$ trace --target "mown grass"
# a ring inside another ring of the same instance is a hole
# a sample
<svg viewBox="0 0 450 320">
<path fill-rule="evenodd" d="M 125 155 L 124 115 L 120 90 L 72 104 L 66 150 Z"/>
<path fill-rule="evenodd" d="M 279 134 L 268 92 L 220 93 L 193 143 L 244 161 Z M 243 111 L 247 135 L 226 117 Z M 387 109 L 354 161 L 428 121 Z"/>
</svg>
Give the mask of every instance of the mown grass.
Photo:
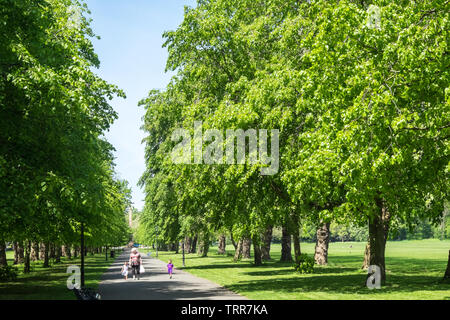
<svg viewBox="0 0 450 320">
<path fill-rule="evenodd" d="M 80 266 L 80 257 L 70 260 L 66 258 L 62 258 L 60 263 L 51 263 L 51 268 L 43 268 L 43 261 L 32 262 L 32 272 L 27 274 L 23 274 L 23 265 L 16 266 L 19 272 L 17 280 L 13 282 L 0 282 L 0 300 L 76 300 L 73 292 L 67 289 L 67 280 L 70 275 L 66 273 L 67 267 L 71 265 L 75 265 Z M 85 286 L 90 288 L 97 289 L 102 275 L 114 260 L 108 257 L 108 262 L 105 258 L 105 254 L 98 254 L 92 255 L 88 253 L 85 259 Z M 13 252 L 8 250 L 7 254 L 8 264 L 12 266 L 13 260 Z"/>
<path fill-rule="evenodd" d="M 366 272 L 361 267 L 363 259 L 365 243 L 354 242 L 336 243 L 331 243 L 329 250 L 329 266 L 316 266 L 314 274 L 298 274 L 294 272 L 290 263 L 280 263 L 280 244 L 273 244 L 271 251 L 272 261 L 267 262 L 262 266 L 254 266 L 252 260 L 246 261 L 233 262 L 234 247 L 227 245 L 227 256 L 217 255 L 217 248 L 211 248 L 208 257 L 202 258 L 194 254 L 186 254 L 186 268 L 181 267 L 182 255 L 171 252 L 159 252 L 159 259 L 166 261 L 172 259 L 176 268 L 182 269 L 190 273 L 214 282 L 251 299 L 271 300 L 348 299 L 387 299 L 391 300 L 416 299 L 422 300 L 431 299 L 450 299 L 450 285 L 441 283 L 447 263 L 450 241 L 430 240 L 417 240 L 413 241 L 388 242 L 386 252 L 387 281 L 385 286 L 378 290 L 370 290 L 365 286 Z M 314 253 L 314 243 L 302 243 L 302 252 L 310 254 Z"/>
</svg>

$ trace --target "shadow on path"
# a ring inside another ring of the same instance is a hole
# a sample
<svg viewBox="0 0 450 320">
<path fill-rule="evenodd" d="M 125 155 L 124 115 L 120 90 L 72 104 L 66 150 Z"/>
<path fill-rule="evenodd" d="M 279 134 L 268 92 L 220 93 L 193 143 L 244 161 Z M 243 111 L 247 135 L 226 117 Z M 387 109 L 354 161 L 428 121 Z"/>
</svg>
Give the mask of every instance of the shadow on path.
<svg viewBox="0 0 450 320">
<path fill-rule="evenodd" d="M 246 298 L 230 291 L 212 282 L 205 279 L 199 278 L 183 271 L 175 269 L 172 280 L 168 276 L 165 263 L 159 260 L 143 255 L 143 261 L 146 272 L 140 276 L 140 280 L 133 280 L 130 272 L 128 281 L 120 274 L 121 268 L 125 261 L 127 261 L 131 250 L 127 250 L 122 253 L 102 276 L 102 280 L 99 286 L 99 291 L 103 300 L 176 300 L 180 299 L 193 300 L 240 300 Z"/>
</svg>

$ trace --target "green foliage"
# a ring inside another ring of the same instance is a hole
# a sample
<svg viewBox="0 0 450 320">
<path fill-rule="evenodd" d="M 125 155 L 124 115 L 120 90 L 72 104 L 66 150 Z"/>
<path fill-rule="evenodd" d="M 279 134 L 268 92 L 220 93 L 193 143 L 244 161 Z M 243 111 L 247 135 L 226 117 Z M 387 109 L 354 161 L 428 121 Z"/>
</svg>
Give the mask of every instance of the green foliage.
<svg viewBox="0 0 450 320">
<path fill-rule="evenodd" d="M 330 241 L 368 241 L 368 231 L 367 227 L 360 227 L 356 225 L 352 224 L 344 225 L 339 225 L 333 222 L 330 226 Z"/>
<path fill-rule="evenodd" d="M 105 139 L 104 134 L 118 116 L 109 103 L 113 96 L 125 97 L 124 93 L 115 86 L 101 79 L 93 70 L 99 67 L 99 61 L 90 39 L 95 36 L 90 28 L 86 5 L 78 0 L 9 1 L 0 0 L 0 23 L 2 30 L 0 39 L 0 232 L 6 240 L 42 241 L 62 244 L 76 243 L 81 222 L 86 225 L 86 240 L 88 244 L 104 244 L 117 241 L 126 230 L 124 212 L 127 205 L 126 191 L 114 177 L 113 148 Z"/>
<path fill-rule="evenodd" d="M 0 281 L 4 282 L 11 281 L 15 281 L 18 275 L 18 271 L 15 267 L 8 265 L 4 266 L 1 266 L 0 269 Z"/>
<path fill-rule="evenodd" d="M 147 194 L 146 205 L 142 217 L 146 232 L 161 241 L 170 241 L 205 231 L 227 230 L 236 239 L 260 234 L 266 227 L 288 225 L 291 233 L 308 224 L 307 237 L 314 238 L 314 228 L 325 222 L 334 222 L 333 231 L 336 240 L 367 239 L 365 228 L 369 220 L 380 213 L 380 203 L 389 210 L 394 230 L 401 224 L 412 230 L 418 221 L 425 219 L 436 225 L 440 223 L 449 189 L 449 76 L 448 33 L 450 22 L 447 3 L 439 0 L 390 2 L 376 1 L 381 13 L 379 29 L 368 26 L 368 3 L 363 1 L 259 1 L 200 0 L 195 8 L 186 8 L 184 20 L 177 29 L 164 34 L 169 55 L 166 68 L 175 71 L 176 75 L 164 92 L 152 91 L 141 103 L 146 111 L 143 128 L 147 132 L 146 145 L 147 169 L 141 180 Z M 193 121 L 202 121 L 204 128 L 233 129 L 263 128 L 280 130 L 280 170 L 276 176 L 260 176 L 258 166 L 247 162 L 242 165 L 176 165 L 169 160 L 172 148 L 171 133 L 178 128 L 187 128 L 193 135 Z M 162 231 L 156 235 L 156 226 Z"/>
<path fill-rule="evenodd" d="M 309 274 L 314 272 L 314 267 L 315 261 L 314 263 L 314 258 L 305 253 L 302 253 L 299 257 L 298 263 L 295 263 L 293 266 L 294 270 L 302 274 Z"/>
</svg>

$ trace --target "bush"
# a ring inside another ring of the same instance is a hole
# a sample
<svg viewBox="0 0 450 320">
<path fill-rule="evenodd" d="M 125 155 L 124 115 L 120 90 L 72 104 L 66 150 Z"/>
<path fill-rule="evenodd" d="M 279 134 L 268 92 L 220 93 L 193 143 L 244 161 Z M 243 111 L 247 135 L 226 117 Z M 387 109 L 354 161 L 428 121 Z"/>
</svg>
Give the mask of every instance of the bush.
<svg viewBox="0 0 450 320">
<path fill-rule="evenodd" d="M 11 266 L 2 266 L 4 267 L 0 267 L 0 281 L 15 281 L 17 277 L 18 273 L 17 269 Z"/>
<path fill-rule="evenodd" d="M 296 271 L 300 273 L 313 273 L 314 271 L 314 259 L 306 254 L 301 254 L 299 258 L 299 263 L 294 264 L 294 266 L 293 266 L 295 270 Z"/>
</svg>

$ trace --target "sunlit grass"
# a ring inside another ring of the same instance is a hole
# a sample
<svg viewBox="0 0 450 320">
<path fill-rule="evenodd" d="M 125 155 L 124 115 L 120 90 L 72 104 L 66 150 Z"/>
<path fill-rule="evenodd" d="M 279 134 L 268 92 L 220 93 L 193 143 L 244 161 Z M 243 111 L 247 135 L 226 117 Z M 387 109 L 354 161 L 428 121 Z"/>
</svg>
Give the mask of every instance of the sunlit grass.
<svg viewBox="0 0 450 320">
<path fill-rule="evenodd" d="M 200 277 L 208 279 L 233 291 L 252 299 L 281 299 L 285 300 L 302 299 L 443 299 L 450 299 L 450 285 L 441 283 L 447 262 L 450 241 L 428 240 L 417 240 L 413 241 L 388 242 L 386 252 L 387 283 L 381 290 L 370 290 L 365 286 L 366 272 L 361 269 L 363 258 L 365 243 L 357 242 L 331 243 L 329 251 L 329 265 L 322 267 L 316 266 L 313 274 L 296 274 L 293 270 L 291 264 L 279 263 L 281 245 L 273 243 L 271 251 L 272 260 L 259 267 L 254 267 L 251 260 L 234 263 L 232 255 L 234 251 L 233 246 L 227 246 L 228 256 L 217 256 L 217 248 L 211 248 L 209 257 L 203 258 L 199 257 L 195 254 L 186 254 L 186 266 L 184 270 Z M 171 252 L 159 252 L 159 259 L 166 261 L 170 258 L 174 261 L 175 268 L 181 268 L 182 255 Z M 302 243 L 302 252 L 310 254 L 314 253 L 314 243 Z"/>
<path fill-rule="evenodd" d="M 67 267 L 71 265 L 76 265 L 80 266 L 80 257 L 70 260 L 66 258 L 62 258 L 60 264 L 52 263 L 50 268 L 43 268 L 43 261 L 32 262 L 32 272 L 28 274 L 23 274 L 23 265 L 16 266 L 19 272 L 18 280 L 12 282 L 0 282 L 0 299 L 17 300 L 75 300 L 74 293 L 67 289 L 67 280 L 70 275 L 66 273 Z M 96 254 L 94 255 L 88 254 L 85 258 L 85 286 L 90 288 L 97 289 L 102 275 L 114 260 L 108 257 L 108 261 L 106 261 L 105 254 Z M 13 257 L 13 251 L 7 251 L 8 265 L 12 265 Z"/>
</svg>

